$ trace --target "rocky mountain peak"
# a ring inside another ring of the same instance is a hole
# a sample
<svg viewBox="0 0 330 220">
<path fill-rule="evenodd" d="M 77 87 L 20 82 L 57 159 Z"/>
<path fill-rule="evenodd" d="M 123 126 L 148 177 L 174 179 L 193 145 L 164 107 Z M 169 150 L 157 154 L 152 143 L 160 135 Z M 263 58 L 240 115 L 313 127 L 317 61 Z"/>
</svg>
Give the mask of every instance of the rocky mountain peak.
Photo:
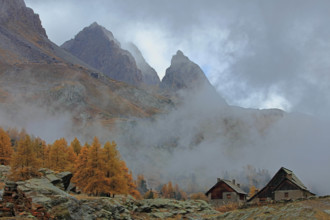
<svg viewBox="0 0 330 220">
<path fill-rule="evenodd" d="M 7 12 L 11 10 L 18 10 L 26 7 L 24 0 L 0 0 L 0 15 L 2 16 Z"/>
<path fill-rule="evenodd" d="M 75 38 L 64 43 L 61 47 L 65 49 L 92 67 L 102 72 L 110 78 L 133 85 L 139 85 L 142 81 L 142 75 L 136 64 L 134 57 L 126 50 L 122 49 L 120 43 L 115 38 L 112 33 L 102 26 L 95 22 L 84 29 L 75 36 Z"/>
<path fill-rule="evenodd" d="M 18 33 L 23 32 L 35 31 L 42 36 L 47 37 L 45 29 L 42 27 L 41 22 L 38 15 L 34 13 L 34 11 L 30 8 L 26 7 L 24 0 L 0 0 L 0 24 L 5 26 L 10 29 Z"/>
<path fill-rule="evenodd" d="M 155 86 L 159 85 L 160 81 L 159 77 L 157 73 L 146 61 L 141 52 L 135 44 L 131 43 L 126 43 L 128 44 L 124 44 L 124 47 L 134 56 L 137 66 L 141 71 L 143 77 L 142 80 L 144 84 L 148 85 Z"/>
<path fill-rule="evenodd" d="M 172 57 L 171 61 L 171 65 L 180 64 L 178 63 L 187 62 L 191 62 L 188 57 L 184 55 L 184 53 L 180 50 L 178 50 L 176 54 Z"/>
<path fill-rule="evenodd" d="M 181 89 L 186 88 L 193 88 L 197 85 L 202 85 L 206 84 L 212 86 L 209 82 L 204 73 L 199 66 L 190 60 L 182 51 L 178 50 L 176 54 L 172 57 L 171 62 L 171 66 L 166 70 L 166 74 L 161 83 L 161 88 L 174 92 Z"/>
</svg>

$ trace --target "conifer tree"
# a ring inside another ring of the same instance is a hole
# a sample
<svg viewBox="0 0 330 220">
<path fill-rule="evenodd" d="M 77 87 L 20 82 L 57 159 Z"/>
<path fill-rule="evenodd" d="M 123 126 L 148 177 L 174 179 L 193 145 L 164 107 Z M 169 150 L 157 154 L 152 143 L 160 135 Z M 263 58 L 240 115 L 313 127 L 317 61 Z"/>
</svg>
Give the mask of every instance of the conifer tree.
<svg viewBox="0 0 330 220">
<path fill-rule="evenodd" d="M 35 138 L 32 142 L 33 146 L 33 149 L 36 155 L 37 159 L 38 159 L 41 166 L 42 167 L 46 167 L 45 161 L 46 162 L 48 160 L 47 147 L 45 141 L 39 138 Z"/>
<path fill-rule="evenodd" d="M 12 153 L 13 153 L 13 149 L 12 149 L 10 137 L 8 135 L 1 127 L 0 130 L 0 164 L 3 165 L 9 165 Z"/>
<path fill-rule="evenodd" d="M 74 169 L 76 161 L 78 156 L 77 155 L 74 151 L 73 147 L 71 145 L 67 150 L 67 155 L 66 153 L 67 159 L 66 157 L 67 163 L 65 170 L 74 173 L 75 169 Z"/>
<path fill-rule="evenodd" d="M 105 164 L 103 152 L 101 148 L 101 145 L 97 137 L 94 137 L 93 143 L 92 144 L 88 151 L 88 157 L 86 169 L 87 177 L 88 178 L 84 181 L 87 181 L 87 183 L 83 190 L 88 193 L 94 195 L 99 195 L 109 193 L 108 181 L 106 180 L 105 173 Z"/>
<path fill-rule="evenodd" d="M 111 142 L 107 142 L 104 146 L 103 151 L 105 162 L 105 173 L 109 186 L 110 193 L 115 194 L 122 194 L 128 193 L 128 186 L 126 181 L 125 180 L 124 174 L 119 152 L 117 151 L 116 146 L 117 146 L 115 142 L 109 143 Z"/>
<path fill-rule="evenodd" d="M 15 181 L 21 180 L 25 180 L 34 177 L 39 176 L 38 168 L 39 169 L 40 168 L 39 163 L 36 157 L 35 153 L 33 149 L 33 144 L 29 135 L 26 135 L 24 139 L 20 139 L 17 150 L 13 155 L 11 163 L 11 176 L 9 177 Z"/>
<path fill-rule="evenodd" d="M 167 198 L 169 198 L 168 189 L 167 188 L 167 184 L 164 184 L 161 189 L 161 193 L 162 197 Z"/>
<path fill-rule="evenodd" d="M 79 155 L 76 161 L 75 167 L 74 168 L 75 174 L 72 179 L 72 181 L 76 184 L 78 188 L 83 189 L 84 189 L 87 183 L 86 179 L 90 177 L 89 176 L 87 172 L 88 153 L 88 149 L 85 145 L 81 150 Z"/>
<path fill-rule="evenodd" d="M 16 142 L 18 141 L 19 137 L 19 130 L 18 132 L 17 128 L 9 128 L 7 131 L 7 133 L 11 140 L 11 146 L 12 146 L 15 151 L 16 149 L 17 144 Z"/>
<path fill-rule="evenodd" d="M 172 183 L 170 180 L 167 187 L 168 193 L 168 198 L 174 198 L 174 190 L 172 184 Z"/>
<path fill-rule="evenodd" d="M 138 192 L 137 187 L 134 181 L 132 173 L 127 167 L 125 162 L 122 159 L 121 164 L 122 171 L 127 185 L 127 190 L 126 195 L 127 193 L 131 195 L 137 199 L 141 199 L 141 195 L 139 191 Z"/>
<path fill-rule="evenodd" d="M 71 142 L 70 147 L 74 148 L 73 149 L 77 156 L 78 155 L 79 155 L 80 152 L 82 147 L 81 146 L 81 145 L 78 139 L 75 137 L 73 141 Z"/>
<path fill-rule="evenodd" d="M 145 179 L 143 174 L 139 174 L 137 177 L 136 183 L 138 191 L 143 195 L 148 191 L 147 183 Z"/>
<path fill-rule="evenodd" d="M 64 171 L 68 164 L 67 157 L 67 143 L 65 139 L 63 138 L 56 140 L 51 147 L 49 154 L 49 168 L 55 171 L 61 172 Z"/>
</svg>

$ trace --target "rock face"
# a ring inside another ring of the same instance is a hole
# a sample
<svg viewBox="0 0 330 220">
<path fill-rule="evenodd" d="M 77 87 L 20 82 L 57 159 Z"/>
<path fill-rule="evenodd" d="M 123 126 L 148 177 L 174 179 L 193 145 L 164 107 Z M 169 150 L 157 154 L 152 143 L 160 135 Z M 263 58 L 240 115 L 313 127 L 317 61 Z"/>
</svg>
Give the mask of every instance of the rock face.
<svg viewBox="0 0 330 220">
<path fill-rule="evenodd" d="M 174 92 L 186 88 L 195 88 L 199 86 L 207 85 L 212 87 L 201 68 L 196 64 L 189 60 L 189 58 L 184 55 L 182 51 L 179 50 L 172 58 L 171 62 L 171 66 L 166 70 L 166 73 L 160 85 L 162 89 L 168 90 Z"/>
<path fill-rule="evenodd" d="M 141 70 L 142 76 L 142 82 L 147 85 L 158 86 L 160 82 L 160 81 L 159 77 L 157 73 L 145 60 L 142 54 L 136 45 L 132 43 L 128 43 L 130 44 L 125 45 L 134 57 L 136 61 L 137 67 Z"/>
<path fill-rule="evenodd" d="M 131 54 L 127 51 L 122 49 L 120 44 L 114 37 L 112 33 L 96 23 L 95 23 L 85 28 L 75 36 L 75 38 L 66 42 L 61 46 L 72 54 L 96 69 L 103 72 L 104 74 L 113 79 L 128 83 L 132 85 L 139 85 L 142 81 L 142 76 L 141 72 L 137 67 L 135 60 Z"/>
<path fill-rule="evenodd" d="M 16 24 L 19 23 L 29 26 L 32 30 L 46 37 L 47 37 L 45 29 L 41 26 L 41 23 L 38 15 L 34 13 L 32 9 L 26 7 L 24 0 L 0 0 L 0 20 L 1 24 L 5 24 L 9 26 L 14 23 Z"/>
</svg>

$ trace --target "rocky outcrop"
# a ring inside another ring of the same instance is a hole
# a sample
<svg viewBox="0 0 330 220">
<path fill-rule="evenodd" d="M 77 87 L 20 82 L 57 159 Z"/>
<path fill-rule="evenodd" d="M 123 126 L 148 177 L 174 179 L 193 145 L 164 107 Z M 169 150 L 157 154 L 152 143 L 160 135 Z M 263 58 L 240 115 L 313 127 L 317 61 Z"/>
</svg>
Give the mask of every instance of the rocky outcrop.
<svg viewBox="0 0 330 220">
<path fill-rule="evenodd" d="M 191 61 L 190 61 L 188 57 L 184 55 L 182 51 L 179 50 L 172 58 L 171 62 L 171 66 L 166 70 L 166 73 L 161 83 L 161 88 L 170 91 L 175 92 L 182 89 L 187 88 L 194 88 L 206 85 L 212 87 L 212 86 L 209 82 L 204 73 L 198 65 Z"/>
<path fill-rule="evenodd" d="M 1 25 L 5 25 L 11 29 L 15 29 L 20 28 L 16 26 L 19 25 L 21 29 L 24 26 L 28 26 L 31 30 L 36 32 L 45 37 L 47 37 L 45 29 L 42 27 L 41 22 L 38 15 L 34 13 L 32 9 L 26 7 L 24 0 L 0 0 L 0 23 Z M 14 24 L 15 22 L 16 27 L 10 25 Z"/>
<path fill-rule="evenodd" d="M 136 61 L 137 67 L 141 70 L 142 76 L 142 82 L 147 85 L 156 86 L 158 86 L 160 82 L 159 76 L 158 75 L 156 71 L 147 63 L 142 54 L 136 45 L 132 43 L 130 43 L 124 46 L 131 52 L 131 53 L 134 57 Z"/>
<path fill-rule="evenodd" d="M 104 197 L 89 197 L 86 195 L 80 195 L 72 196 L 65 191 L 71 185 L 70 180 L 73 175 L 69 172 L 55 173 L 51 170 L 43 168 L 38 171 L 43 175 L 39 178 L 34 178 L 29 180 L 16 182 L 6 181 L 4 189 L 2 201 L 0 203 L 0 217 L 22 217 L 38 219 L 89 219 L 161 219 L 181 217 L 188 219 L 206 219 L 207 216 L 220 214 L 204 201 L 195 201 L 191 200 L 185 201 L 181 201 L 166 199 L 137 200 L 130 196 L 124 196 L 118 195 L 114 198 Z"/>
<path fill-rule="evenodd" d="M 102 72 L 109 77 L 116 80 L 128 83 L 132 85 L 139 85 L 142 81 L 142 76 L 141 72 L 137 67 L 134 57 L 127 51 L 122 49 L 120 44 L 114 37 L 112 33 L 96 23 L 94 23 L 85 28 L 75 36 L 75 38 L 64 43 L 61 47 L 65 49 L 75 56 L 77 57 L 94 68 Z"/>
</svg>

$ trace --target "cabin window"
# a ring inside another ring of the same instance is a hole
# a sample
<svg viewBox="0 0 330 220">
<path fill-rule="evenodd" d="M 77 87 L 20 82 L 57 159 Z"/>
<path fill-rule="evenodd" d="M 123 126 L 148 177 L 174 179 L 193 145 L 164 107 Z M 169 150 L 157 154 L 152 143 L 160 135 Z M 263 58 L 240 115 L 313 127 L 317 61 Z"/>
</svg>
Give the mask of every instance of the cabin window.
<svg viewBox="0 0 330 220">
<path fill-rule="evenodd" d="M 246 197 L 242 194 L 240 194 L 240 200 L 244 200 L 244 197 Z"/>
<path fill-rule="evenodd" d="M 231 199 L 231 194 L 227 194 L 226 197 L 227 195 L 227 199 Z"/>
<path fill-rule="evenodd" d="M 287 192 L 285 192 L 284 195 L 285 198 L 288 198 L 289 197 L 289 193 Z"/>
</svg>

